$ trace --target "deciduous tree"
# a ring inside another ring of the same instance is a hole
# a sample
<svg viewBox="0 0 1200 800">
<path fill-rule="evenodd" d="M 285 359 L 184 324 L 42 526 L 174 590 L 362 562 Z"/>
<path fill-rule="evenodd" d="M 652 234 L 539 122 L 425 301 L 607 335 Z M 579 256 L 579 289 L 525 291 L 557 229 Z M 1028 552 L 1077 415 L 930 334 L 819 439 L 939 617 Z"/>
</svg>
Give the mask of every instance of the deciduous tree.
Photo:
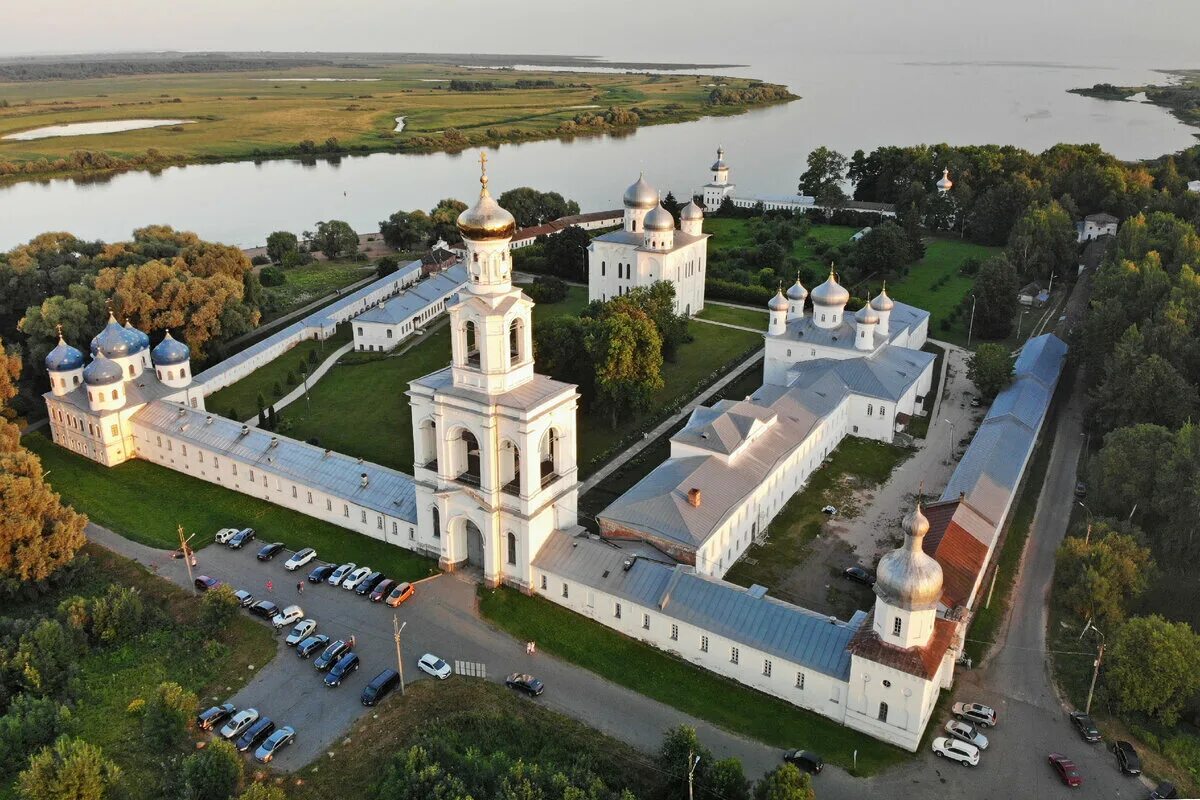
<svg viewBox="0 0 1200 800">
<path fill-rule="evenodd" d="M 62 736 L 52 745 L 35 754 L 30 760 L 28 768 L 18 775 L 16 786 L 22 800 L 104 800 L 115 795 L 122 773 L 117 765 L 105 757 L 101 749 L 80 739 Z"/>
<path fill-rule="evenodd" d="M 421 210 L 416 210 L 410 212 L 398 211 L 390 215 L 387 219 L 380 222 L 380 231 L 385 243 L 398 250 L 409 250 L 418 248 L 425 243 L 432 229 L 433 225 L 428 214 Z"/>
<path fill-rule="evenodd" d="M 831 207 L 837 207 L 843 204 L 846 197 L 840 185 L 846 176 L 848 162 L 845 156 L 824 146 L 819 146 L 807 155 L 807 168 L 800 177 L 799 190 L 802 194 L 813 196 L 818 204 Z"/>
<path fill-rule="evenodd" d="M 299 240 L 295 234 L 287 231 L 276 231 L 267 236 L 266 247 L 267 254 L 273 263 L 282 264 L 288 254 L 297 252 L 299 248 Z"/>
<path fill-rule="evenodd" d="M 992 399 L 1006 386 L 1011 382 L 1013 371 L 1013 360 L 1007 349 L 1000 344 L 981 344 L 967 360 L 967 375 L 985 399 Z"/>
<path fill-rule="evenodd" d="M 1120 628 L 1115 638 L 1105 675 L 1106 682 L 1114 698 L 1125 711 L 1142 713 L 1156 717 L 1166 727 L 1174 726 L 1184 705 L 1195 697 L 1200 687 L 1200 671 L 1195 668 L 1200 659 L 1200 637 L 1184 622 L 1170 622 L 1159 615 L 1132 618 Z"/>
<path fill-rule="evenodd" d="M 317 221 L 312 244 L 315 249 L 321 252 L 329 259 L 334 260 L 351 256 L 358 252 L 359 236 L 347 222 L 341 220 Z"/>
<path fill-rule="evenodd" d="M 441 239 L 452 244 L 460 240 L 457 225 L 457 217 L 468 207 L 466 203 L 452 198 L 443 198 L 429 213 L 431 228 L 427 241 L 431 246 Z"/>
<path fill-rule="evenodd" d="M 182 763 L 182 780 L 189 800 L 228 800 L 238 788 L 243 776 L 243 761 L 232 743 L 221 739 L 211 740 L 207 747 L 188 756 Z"/>
<path fill-rule="evenodd" d="M 974 285 L 975 305 L 975 315 L 974 330 L 982 339 L 1004 339 L 1010 334 L 1017 307 L 1018 282 L 1016 272 L 1006 257 L 999 255 L 987 260 L 981 265 Z"/>
<path fill-rule="evenodd" d="M 147 699 L 143 710 L 142 723 L 143 733 L 149 745 L 163 752 L 175 749 L 183 740 L 191 723 L 199 701 L 194 693 L 186 690 L 176 682 L 163 682 L 158 685 L 153 693 Z"/>
<path fill-rule="evenodd" d="M 565 199 L 558 192 L 544 192 L 528 187 L 517 187 L 501 194 L 498 199 L 498 203 L 513 215 L 518 227 L 530 227 L 540 225 L 561 217 L 579 214 L 579 205 L 574 201 Z"/>
<path fill-rule="evenodd" d="M 755 785 L 754 800 L 816 800 L 810 775 L 802 772 L 794 765 L 785 763 L 770 772 Z"/>
<path fill-rule="evenodd" d="M 595 371 L 596 403 L 609 413 L 613 429 L 621 418 L 640 413 L 650 408 L 652 394 L 663 387 L 662 368 L 662 341 L 654 322 L 643 311 L 631 310 L 626 312 L 610 314 L 588 325 L 586 343 Z"/>
<path fill-rule="evenodd" d="M 1031 206 L 1017 221 L 1009 237 L 1007 255 L 1023 279 L 1048 279 L 1055 274 L 1061 279 L 1073 269 L 1076 259 L 1076 232 L 1073 220 L 1057 201 L 1051 201 L 1047 204 Z"/>
<path fill-rule="evenodd" d="M 1065 538 L 1056 555 L 1056 579 L 1060 587 L 1059 594 L 1066 606 L 1081 620 L 1093 619 L 1102 630 L 1114 629 L 1124 621 L 1129 607 L 1147 588 L 1154 565 L 1149 549 L 1140 545 L 1136 534 L 1121 532 L 1114 520 L 1101 519 L 1092 524 L 1090 534 L 1084 537 L 1072 536 Z"/>
</svg>

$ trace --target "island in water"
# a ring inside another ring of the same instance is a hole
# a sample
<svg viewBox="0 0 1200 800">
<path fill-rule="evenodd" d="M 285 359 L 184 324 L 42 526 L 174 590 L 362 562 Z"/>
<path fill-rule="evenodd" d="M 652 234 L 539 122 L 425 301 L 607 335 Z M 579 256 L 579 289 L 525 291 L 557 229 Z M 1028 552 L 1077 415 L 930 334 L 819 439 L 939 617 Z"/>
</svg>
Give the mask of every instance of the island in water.
<svg viewBox="0 0 1200 800">
<path fill-rule="evenodd" d="M 1200 70 L 1165 70 L 1160 72 L 1173 77 L 1171 83 L 1134 86 L 1120 86 L 1108 83 L 1098 83 L 1090 87 L 1075 88 L 1068 91 L 1076 94 L 1105 100 L 1124 101 L 1133 100 L 1144 93 L 1145 101 L 1159 106 L 1167 110 L 1184 123 L 1196 127 L 1200 127 Z"/>
</svg>

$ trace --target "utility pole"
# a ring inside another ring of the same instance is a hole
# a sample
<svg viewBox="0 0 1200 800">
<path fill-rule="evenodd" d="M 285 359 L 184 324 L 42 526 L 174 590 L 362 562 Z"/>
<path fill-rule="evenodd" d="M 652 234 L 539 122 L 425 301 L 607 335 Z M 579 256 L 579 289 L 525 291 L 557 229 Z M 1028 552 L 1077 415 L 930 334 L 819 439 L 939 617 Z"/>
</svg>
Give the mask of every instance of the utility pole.
<svg viewBox="0 0 1200 800">
<path fill-rule="evenodd" d="M 1093 674 L 1090 682 L 1087 700 L 1085 706 L 1085 713 L 1090 713 L 1090 707 L 1093 697 L 1094 689 L 1102 662 L 1105 650 L 1105 638 L 1103 633 L 1093 625 L 1090 618 L 1080 636 L 1080 640 L 1090 630 L 1096 633 L 1100 638 L 1097 656 L 1094 662 Z"/>
<path fill-rule="evenodd" d="M 694 772 L 700 761 L 700 757 L 695 755 L 689 748 L 688 759 L 688 800 L 693 800 L 693 786 Z"/>
<path fill-rule="evenodd" d="M 1077 501 L 1078 505 L 1084 509 L 1088 515 L 1088 519 L 1085 540 L 1085 546 L 1090 545 L 1090 536 L 1092 529 L 1092 511 L 1081 501 Z"/>
<path fill-rule="evenodd" d="M 966 346 L 969 350 L 973 329 L 973 321 L 975 313 L 976 297 L 972 292 L 972 304 L 968 334 Z"/>
<path fill-rule="evenodd" d="M 184 536 L 184 529 L 180 523 L 177 527 L 181 552 L 187 569 L 189 580 L 189 585 L 194 596 L 197 593 L 192 570 L 192 554 L 190 549 L 188 543 L 195 534 L 186 538 Z"/>
<path fill-rule="evenodd" d="M 948 455 L 952 456 L 954 451 L 955 443 L 955 423 L 947 418 L 944 418 L 944 421 L 950 425 L 951 435 L 949 451 Z"/>
<path fill-rule="evenodd" d="M 393 626 L 394 632 L 393 636 L 395 645 L 398 670 L 400 680 L 402 697 L 405 693 L 405 685 L 402 660 L 401 641 L 401 633 L 407 623 L 399 624 L 397 615 L 394 612 L 393 619 Z"/>
</svg>

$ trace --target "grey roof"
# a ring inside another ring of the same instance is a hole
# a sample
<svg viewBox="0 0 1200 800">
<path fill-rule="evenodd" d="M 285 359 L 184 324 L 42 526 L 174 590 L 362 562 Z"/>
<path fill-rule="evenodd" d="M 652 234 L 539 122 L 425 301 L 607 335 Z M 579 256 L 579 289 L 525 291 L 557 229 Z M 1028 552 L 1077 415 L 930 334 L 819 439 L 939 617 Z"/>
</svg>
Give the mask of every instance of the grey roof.
<svg viewBox="0 0 1200 800">
<path fill-rule="evenodd" d="M 1086 216 L 1085 220 L 1099 223 L 1110 224 L 1119 222 L 1119 219 L 1113 215 L 1105 212 L 1091 214 Z"/>
<path fill-rule="evenodd" d="M 146 369 L 137 377 L 124 381 L 125 408 L 143 405 L 152 401 L 175 396 L 185 396 L 188 390 L 169 387 L 158 380 L 153 370 Z M 92 413 L 87 395 L 86 386 L 82 384 L 64 395 L 55 397 L 52 392 L 44 393 L 44 397 L 67 403 L 82 412 Z M 198 391 L 193 382 L 191 391 Z"/>
<path fill-rule="evenodd" d="M 1022 423 L 1031 430 L 1036 430 L 1049 404 L 1051 392 L 1039 381 L 1029 376 L 1021 376 L 995 398 L 987 416 L 990 420 L 1005 417 L 1011 417 Z"/>
<path fill-rule="evenodd" d="M 576 389 L 575 385 L 561 382 L 537 373 L 528 381 L 507 392 L 494 395 L 453 385 L 451 367 L 447 367 L 409 382 L 411 387 L 421 387 L 445 396 L 460 397 L 478 403 L 493 404 L 499 407 L 521 411 L 530 410 L 566 392 L 574 396 Z"/>
<path fill-rule="evenodd" d="M 927 352 L 892 346 L 886 346 L 867 357 L 847 359 L 826 358 L 800 363 L 788 372 L 789 386 L 805 388 L 819 384 L 826 386 L 835 385 L 829 379 L 840 381 L 847 392 L 897 402 L 913 386 L 936 356 Z"/>
<path fill-rule="evenodd" d="M 415 284 L 400 294 L 357 316 L 354 321 L 366 323 L 379 323 L 393 325 L 406 322 L 432 304 L 460 290 L 468 279 L 467 268 L 463 265 L 459 264 L 449 268 L 443 272 Z"/>
<path fill-rule="evenodd" d="M 854 351 L 857 328 L 853 314 L 844 314 L 841 323 L 836 327 L 827 329 L 816 326 L 811 310 L 804 317 L 788 322 L 783 337 L 805 343 Z M 905 331 L 915 329 L 923 321 L 929 319 L 929 312 L 894 300 L 894 305 L 889 317 L 888 333 L 886 337 L 877 326 L 874 332 L 874 343 L 876 347 L 886 341 L 893 341 Z"/>
<path fill-rule="evenodd" d="M 243 437 L 241 423 L 164 401 L 149 403 L 130 418 L 136 425 L 186 441 L 217 454 L 255 467 L 269 474 L 313 488 L 373 510 L 414 523 L 416 519 L 415 490 L 412 478 L 395 470 L 333 452 L 326 455 L 324 449 L 277 435 L 277 446 L 270 447 L 274 434 L 254 427 Z M 360 485 L 363 472 L 369 477 L 367 487 Z"/>
<path fill-rule="evenodd" d="M 613 543 L 586 537 L 574 537 L 558 530 L 549 537 L 534 560 L 535 567 L 659 611 L 667 617 L 841 680 L 849 677 L 850 655 L 846 647 L 867 616 L 860 610 L 846 623 L 766 596 L 761 587 L 743 588 L 730 583 L 697 575 L 692 568 L 638 557 L 627 571 L 623 567 L 630 554 Z"/>
<path fill-rule="evenodd" d="M 673 237 L 673 246 L 665 250 L 648 248 L 644 247 L 644 232 L 630 232 L 622 228 L 594 237 L 593 241 L 607 242 L 626 245 L 653 252 L 673 252 L 708 237 L 710 235 L 702 233 L 698 235 L 689 234 L 681 230 L 675 230 Z"/>
</svg>

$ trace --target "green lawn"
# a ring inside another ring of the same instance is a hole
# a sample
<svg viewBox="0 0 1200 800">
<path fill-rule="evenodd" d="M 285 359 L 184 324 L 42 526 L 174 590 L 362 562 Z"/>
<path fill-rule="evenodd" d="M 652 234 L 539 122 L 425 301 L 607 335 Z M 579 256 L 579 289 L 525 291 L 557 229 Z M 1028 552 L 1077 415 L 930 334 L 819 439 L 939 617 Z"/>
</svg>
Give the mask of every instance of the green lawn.
<svg viewBox="0 0 1200 800">
<path fill-rule="evenodd" d="M 829 258 L 818 254 L 813 247 L 813 242 L 822 242 L 833 247 L 848 241 L 858 228 L 851 226 L 813 224 L 805 236 L 796 240 L 790 254 L 800 260 L 804 265 L 820 273 L 829 269 Z M 704 221 L 705 232 L 712 234 L 709 244 L 710 253 L 717 253 L 728 250 L 746 250 L 756 247 L 749 232 L 751 219 L 709 218 Z"/>
<path fill-rule="evenodd" d="M 745 586 L 757 583 L 768 587 L 778 586 L 788 572 L 800 564 L 807 554 L 807 544 L 819 534 L 826 517 L 820 510 L 827 504 L 836 505 L 840 514 L 853 514 L 847 503 L 848 491 L 843 479 L 853 477 L 855 488 L 876 486 L 886 481 L 896 466 L 912 455 L 912 450 L 859 437 L 845 437 L 830 457 L 828 463 L 818 468 L 809 478 L 805 487 L 791 498 L 769 525 L 767 541 L 763 545 L 752 544 L 746 553 L 753 559 L 740 558 L 725 576 L 725 580 Z"/>
<path fill-rule="evenodd" d="M 311 351 L 317 353 L 318 364 L 342 345 L 352 340 L 352 326 L 343 322 L 329 340 L 303 340 L 270 362 L 240 380 L 205 397 L 205 405 L 212 412 L 232 419 L 243 420 L 256 416 L 258 409 L 257 398 L 260 393 L 269 406 L 278 399 L 273 390 L 277 382 L 284 395 L 295 388 L 287 383 L 288 371 L 292 372 L 299 382 L 301 362 L 306 365 L 310 371 L 316 368 L 309 359 Z"/>
<path fill-rule="evenodd" d="M 177 525 L 198 536 L 193 541 L 198 548 L 211 542 L 216 531 L 224 527 L 249 526 L 256 529 L 259 541 L 284 541 L 292 550 L 311 545 L 325 561 L 367 563 L 397 579 L 414 580 L 436 572 L 434 562 L 405 550 L 244 494 L 141 460 L 132 460 L 111 469 L 59 447 L 38 432 L 24 438 L 24 444 L 40 456 L 49 481 L 64 500 L 96 522 L 132 540 L 160 548 L 177 547 Z"/>
<path fill-rule="evenodd" d="M 273 287 L 264 287 L 264 322 L 276 318 L 374 274 L 376 268 L 372 265 L 345 261 L 315 261 L 310 264 L 283 270 L 286 283 Z"/>
<path fill-rule="evenodd" d="M 888 278 L 888 292 L 894 299 L 930 312 L 929 337 L 961 345 L 966 343 L 969 314 L 960 315 L 953 320 L 949 330 L 943 329 L 942 321 L 948 318 L 961 301 L 971 290 L 974 284 L 974 276 L 958 274 L 959 266 L 967 259 L 973 257 L 982 261 L 999 252 L 999 248 L 987 247 L 956 239 L 937 238 L 927 242 L 925 257 L 910 267 L 906 276 Z"/>
<path fill-rule="evenodd" d="M 713 304 L 710 300 L 696 317 L 702 319 L 747 327 L 759 331 L 765 332 L 767 327 L 768 315 L 765 308 L 761 310 L 747 307 L 738 307 Z"/>
<path fill-rule="evenodd" d="M 834 722 L 748 688 L 634 640 L 543 599 L 505 588 L 496 590 L 480 590 L 481 615 L 522 641 L 536 641 L 540 649 L 590 670 L 611 681 L 738 734 L 744 735 L 775 747 L 810 747 L 818 750 L 827 761 L 851 770 L 857 750 L 857 775 L 871 775 L 911 757 L 909 753 L 857 733 Z"/>
</svg>

